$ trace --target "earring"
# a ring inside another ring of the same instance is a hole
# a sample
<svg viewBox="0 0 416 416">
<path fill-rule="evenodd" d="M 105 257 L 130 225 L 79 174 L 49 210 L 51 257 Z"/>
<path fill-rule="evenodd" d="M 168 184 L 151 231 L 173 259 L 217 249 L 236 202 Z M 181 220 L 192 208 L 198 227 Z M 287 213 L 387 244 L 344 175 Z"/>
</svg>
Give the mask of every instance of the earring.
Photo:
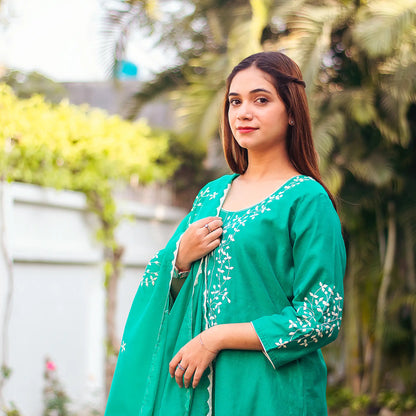
<svg viewBox="0 0 416 416">
<path fill-rule="evenodd" d="M 296 125 L 295 124 L 294 120 L 290 119 L 289 122 L 290 125 L 292 126 Z"/>
</svg>

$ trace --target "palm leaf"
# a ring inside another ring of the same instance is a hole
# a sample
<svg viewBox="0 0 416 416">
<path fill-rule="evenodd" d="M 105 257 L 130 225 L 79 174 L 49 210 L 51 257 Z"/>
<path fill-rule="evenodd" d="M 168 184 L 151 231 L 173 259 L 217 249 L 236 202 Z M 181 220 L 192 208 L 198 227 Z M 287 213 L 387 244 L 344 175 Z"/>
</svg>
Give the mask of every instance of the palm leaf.
<svg viewBox="0 0 416 416">
<path fill-rule="evenodd" d="M 324 159 L 327 159 L 333 150 L 336 144 L 345 134 L 345 115 L 339 111 L 329 112 L 325 112 L 325 117 L 315 121 L 314 126 L 313 135 L 315 140 L 315 144 L 318 152 Z"/>
<path fill-rule="evenodd" d="M 119 62 L 123 59 L 131 30 L 136 27 L 140 27 L 148 35 L 152 34 L 155 22 L 157 2 L 156 0 L 127 0 L 116 0 L 111 2 L 107 9 L 102 21 L 101 54 L 108 77 L 116 78 Z"/>
<path fill-rule="evenodd" d="M 406 103 L 415 102 L 416 100 L 416 79 L 415 75 L 416 71 L 416 51 L 415 47 L 416 43 L 416 27 L 413 42 L 403 44 L 397 53 L 387 59 L 378 66 L 380 74 L 380 82 L 381 86 L 384 90 L 398 101 L 402 101 Z"/>
<path fill-rule="evenodd" d="M 284 10 L 285 18 L 289 32 L 289 36 L 283 37 L 277 42 L 276 47 L 280 49 L 297 62 L 301 69 L 307 86 L 308 97 L 310 98 L 314 88 L 318 83 L 317 79 L 322 61 L 323 57 L 330 47 L 331 41 L 331 35 L 334 29 L 350 18 L 352 10 L 348 8 L 332 2 L 326 2 L 324 6 L 320 5 L 313 5 L 303 1 L 304 5 L 296 4 L 297 8 L 286 9 L 276 9 L 275 13 L 279 13 Z"/>
<path fill-rule="evenodd" d="M 404 36 L 409 32 L 413 32 L 416 24 L 416 0 L 397 0 L 393 1 L 387 0 L 376 0 L 374 1 L 369 1 L 366 6 L 361 8 L 358 18 L 358 22 L 354 31 L 354 35 L 357 43 L 367 52 L 370 57 L 384 56 L 389 54 L 400 45 Z"/>
<path fill-rule="evenodd" d="M 220 105 L 223 94 L 225 71 L 228 65 L 228 61 L 225 55 L 219 56 L 216 54 L 206 54 L 202 57 L 192 61 L 192 72 L 186 76 L 187 85 L 182 88 L 171 93 L 170 97 L 176 109 L 175 113 L 177 117 L 177 126 L 181 132 L 191 132 L 197 140 L 207 143 L 215 134 L 218 128 L 219 122 L 219 113 Z"/>
<path fill-rule="evenodd" d="M 128 119 L 132 120 L 136 118 L 138 113 L 145 104 L 172 90 L 181 88 L 187 82 L 184 74 L 187 69 L 187 65 L 185 63 L 184 65 L 173 67 L 157 74 L 153 80 L 138 86 L 139 90 L 128 99 L 124 105 L 124 109 L 123 116 Z"/>
<path fill-rule="evenodd" d="M 353 158 L 346 160 L 346 167 L 355 177 L 365 183 L 373 185 L 379 188 L 382 187 L 389 186 L 394 176 L 394 170 L 393 168 L 384 154 L 374 152 L 369 156 L 365 158 Z"/>
</svg>

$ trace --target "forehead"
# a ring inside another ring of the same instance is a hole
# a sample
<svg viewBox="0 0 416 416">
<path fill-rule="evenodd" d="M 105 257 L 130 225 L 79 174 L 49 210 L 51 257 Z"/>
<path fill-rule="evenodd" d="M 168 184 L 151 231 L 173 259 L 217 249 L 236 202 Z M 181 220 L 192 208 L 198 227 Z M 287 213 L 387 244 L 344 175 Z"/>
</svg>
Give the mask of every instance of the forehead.
<svg viewBox="0 0 416 416">
<path fill-rule="evenodd" d="M 229 92 L 238 93 L 242 93 L 252 91 L 258 89 L 265 89 L 273 93 L 277 93 L 271 76 L 267 73 L 261 70 L 254 66 L 250 67 L 240 71 L 235 75 L 230 84 Z"/>
</svg>

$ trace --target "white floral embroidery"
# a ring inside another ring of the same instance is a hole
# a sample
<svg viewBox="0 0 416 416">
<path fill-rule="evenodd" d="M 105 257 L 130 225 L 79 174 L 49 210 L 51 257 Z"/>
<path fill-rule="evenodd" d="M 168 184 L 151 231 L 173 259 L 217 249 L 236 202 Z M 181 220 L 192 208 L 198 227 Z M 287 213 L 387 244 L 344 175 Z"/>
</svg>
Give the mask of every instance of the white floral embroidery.
<svg viewBox="0 0 416 416">
<path fill-rule="evenodd" d="M 335 286 L 332 288 L 326 284 L 319 282 L 319 288 L 314 292 L 309 292 L 309 296 L 305 297 L 303 304 L 297 309 L 296 313 L 298 317 L 295 321 L 289 319 L 289 329 L 294 329 L 289 333 L 290 339 L 285 341 L 281 338 L 275 343 L 278 348 L 285 348 L 288 343 L 295 340 L 301 346 L 307 347 L 312 343 L 317 343 L 321 337 L 332 337 L 334 330 L 340 330 L 342 311 L 342 298 L 339 293 L 335 293 Z"/>
<path fill-rule="evenodd" d="M 208 187 L 200 191 L 196 199 L 195 200 L 191 211 L 193 211 L 199 207 L 203 206 L 203 199 L 207 198 L 211 200 L 217 197 L 218 193 L 216 192 L 211 192 L 209 185 Z"/>
<path fill-rule="evenodd" d="M 290 342 L 288 341 L 283 341 L 282 338 L 280 338 L 278 343 L 275 344 L 280 348 L 283 347 L 283 348 L 287 348 L 286 345 Z"/>
<path fill-rule="evenodd" d="M 150 261 L 147 266 L 145 272 L 141 281 L 140 282 L 139 286 L 144 286 L 148 287 L 150 286 L 154 286 L 157 280 L 158 276 L 158 271 L 160 262 L 159 262 L 158 258 L 158 254 L 156 254 Z"/>
<path fill-rule="evenodd" d="M 120 349 L 120 352 L 124 352 L 126 348 L 126 343 L 123 341 L 122 341 Z"/>
<path fill-rule="evenodd" d="M 211 275 L 211 284 L 208 289 L 207 306 L 209 326 L 213 326 L 217 324 L 217 318 L 223 307 L 232 302 L 229 296 L 228 283 L 232 278 L 234 268 L 231 264 L 230 248 L 235 241 L 237 235 L 246 225 L 247 221 L 253 220 L 259 215 L 271 210 L 269 204 L 282 198 L 287 190 L 295 187 L 305 181 L 312 180 L 312 178 L 304 176 L 299 176 L 292 179 L 277 192 L 272 194 L 261 202 L 246 210 L 234 212 L 228 212 L 223 222 L 223 233 L 220 246 L 214 252 L 214 269 Z"/>
</svg>

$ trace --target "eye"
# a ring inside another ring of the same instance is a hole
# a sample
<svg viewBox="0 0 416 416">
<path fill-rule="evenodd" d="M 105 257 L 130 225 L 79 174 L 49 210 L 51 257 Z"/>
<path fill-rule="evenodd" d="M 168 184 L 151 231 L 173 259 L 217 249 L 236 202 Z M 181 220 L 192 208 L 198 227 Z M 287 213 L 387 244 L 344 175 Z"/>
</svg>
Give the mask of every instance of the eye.
<svg viewBox="0 0 416 416">
<path fill-rule="evenodd" d="M 241 102 L 240 100 L 236 98 L 233 98 L 229 100 L 229 104 L 232 106 L 235 106 L 240 104 Z"/>
<path fill-rule="evenodd" d="M 261 104 L 264 104 L 268 102 L 269 100 L 267 98 L 263 97 L 259 97 L 256 99 L 256 103 L 257 102 Z"/>
</svg>

